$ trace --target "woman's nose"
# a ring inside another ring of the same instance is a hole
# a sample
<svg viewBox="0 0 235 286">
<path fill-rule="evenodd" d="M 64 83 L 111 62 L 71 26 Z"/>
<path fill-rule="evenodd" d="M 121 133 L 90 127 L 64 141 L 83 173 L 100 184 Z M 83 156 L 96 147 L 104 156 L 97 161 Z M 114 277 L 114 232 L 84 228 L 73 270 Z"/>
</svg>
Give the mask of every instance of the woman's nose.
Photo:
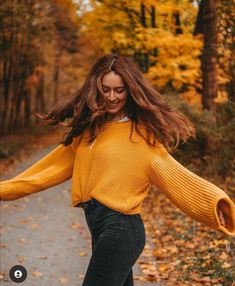
<svg viewBox="0 0 235 286">
<path fill-rule="evenodd" d="M 116 98 L 113 90 L 110 90 L 110 92 L 108 98 L 110 101 L 114 101 Z"/>
</svg>

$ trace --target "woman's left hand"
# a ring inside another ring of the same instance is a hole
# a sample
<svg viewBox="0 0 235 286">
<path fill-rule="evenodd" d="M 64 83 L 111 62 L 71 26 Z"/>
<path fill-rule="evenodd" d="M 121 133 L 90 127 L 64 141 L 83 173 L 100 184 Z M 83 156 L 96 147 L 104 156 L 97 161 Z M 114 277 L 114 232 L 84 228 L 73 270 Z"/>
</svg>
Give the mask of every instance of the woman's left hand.
<svg viewBox="0 0 235 286">
<path fill-rule="evenodd" d="M 218 208 L 218 212 L 220 221 L 223 227 L 224 226 L 225 228 L 225 220 L 224 215 L 222 209 Z"/>
</svg>

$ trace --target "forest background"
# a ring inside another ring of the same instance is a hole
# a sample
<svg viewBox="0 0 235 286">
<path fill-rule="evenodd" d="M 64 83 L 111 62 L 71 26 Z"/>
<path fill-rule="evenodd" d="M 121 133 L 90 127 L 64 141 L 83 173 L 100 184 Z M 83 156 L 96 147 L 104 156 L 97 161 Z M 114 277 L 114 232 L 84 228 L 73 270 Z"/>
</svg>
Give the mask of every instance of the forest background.
<svg viewBox="0 0 235 286">
<path fill-rule="evenodd" d="M 71 95 L 81 86 L 91 65 L 101 56 L 108 53 L 115 52 L 131 57 L 154 85 L 169 102 L 189 117 L 196 129 L 197 138 L 189 140 L 188 144 L 181 144 L 174 156 L 183 164 L 193 171 L 219 185 L 233 198 L 235 190 L 235 73 L 234 43 L 235 29 L 234 23 L 235 13 L 234 0 L 166 0 L 132 0 L 106 1 L 82 0 L 27 0 L 21 1 L 1 1 L 0 16 L 0 117 L 1 134 L 0 147 L 0 156 L 2 162 L 16 157 L 20 149 L 28 142 L 29 134 L 42 136 L 51 132 L 52 128 L 40 126 L 35 112 L 47 113 L 60 98 Z M 224 251 L 225 245 L 221 244 L 221 250 L 213 255 L 224 255 L 230 262 L 225 265 L 207 265 L 212 272 L 204 275 L 210 279 L 223 279 L 217 283 L 230 283 L 234 277 L 234 271 L 231 263 L 232 241 L 230 241 L 230 251 Z M 177 267 L 186 271 L 184 282 L 191 281 L 190 275 L 186 275 L 189 268 Z M 203 270 L 195 268 L 198 273 Z"/>
</svg>

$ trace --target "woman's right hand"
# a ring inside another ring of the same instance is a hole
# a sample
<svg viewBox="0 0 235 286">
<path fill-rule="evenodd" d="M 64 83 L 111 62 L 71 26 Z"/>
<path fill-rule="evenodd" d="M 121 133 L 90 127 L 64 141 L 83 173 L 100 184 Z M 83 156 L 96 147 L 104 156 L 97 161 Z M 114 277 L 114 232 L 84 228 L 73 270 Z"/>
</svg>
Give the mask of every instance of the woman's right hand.
<svg viewBox="0 0 235 286">
<path fill-rule="evenodd" d="M 223 212 L 221 208 L 218 208 L 218 213 L 220 221 L 223 227 L 224 226 L 225 228 L 225 220 Z"/>
</svg>

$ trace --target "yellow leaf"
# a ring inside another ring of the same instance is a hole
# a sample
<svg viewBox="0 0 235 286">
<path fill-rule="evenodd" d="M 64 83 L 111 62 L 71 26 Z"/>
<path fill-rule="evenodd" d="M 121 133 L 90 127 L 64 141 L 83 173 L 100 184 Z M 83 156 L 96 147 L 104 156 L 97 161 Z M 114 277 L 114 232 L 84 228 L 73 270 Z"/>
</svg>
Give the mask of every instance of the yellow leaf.
<svg viewBox="0 0 235 286">
<path fill-rule="evenodd" d="M 225 252 L 223 251 L 219 257 L 221 260 L 225 260 L 229 258 L 229 255 Z"/>
<path fill-rule="evenodd" d="M 68 282 L 68 278 L 66 277 L 61 277 L 59 280 L 61 284 L 66 284 Z"/>
<path fill-rule="evenodd" d="M 37 224 L 32 224 L 31 228 L 33 229 L 37 229 L 41 227 Z"/>
<path fill-rule="evenodd" d="M 19 243 L 22 244 L 26 243 L 26 239 L 22 238 L 20 240 L 19 238 Z"/>
<path fill-rule="evenodd" d="M 72 223 L 71 228 L 76 229 L 80 229 L 81 227 L 82 226 L 78 223 Z"/>
<path fill-rule="evenodd" d="M 22 262 L 26 261 L 27 257 L 25 256 L 20 256 L 18 259 L 19 264 L 20 263 L 24 263 Z"/>
<path fill-rule="evenodd" d="M 87 252 L 86 252 L 82 251 L 84 252 L 79 252 L 79 255 L 82 256 L 86 256 L 87 254 Z"/>
<path fill-rule="evenodd" d="M 43 276 L 43 273 L 36 271 L 35 270 L 32 274 L 32 276 L 36 277 L 40 277 Z"/>
<path fill-rule="evenodd" d="M 227 262 L 224 262 L 221 267 L 224 268 L 228 268 L 232 267 L 232 264 Z"/>
<path fill-rule="evenodd" d="M 49 257 L 45 256 L 40 256 L 39 259 L 44 260 L 45 260 Z"/>
<path fill-rule="evenodd" d="M 169 264 L 160 264 L 159 269 L 162 273 L 164 271 L 170 266 L 167 265 Z"/>
</svg>

